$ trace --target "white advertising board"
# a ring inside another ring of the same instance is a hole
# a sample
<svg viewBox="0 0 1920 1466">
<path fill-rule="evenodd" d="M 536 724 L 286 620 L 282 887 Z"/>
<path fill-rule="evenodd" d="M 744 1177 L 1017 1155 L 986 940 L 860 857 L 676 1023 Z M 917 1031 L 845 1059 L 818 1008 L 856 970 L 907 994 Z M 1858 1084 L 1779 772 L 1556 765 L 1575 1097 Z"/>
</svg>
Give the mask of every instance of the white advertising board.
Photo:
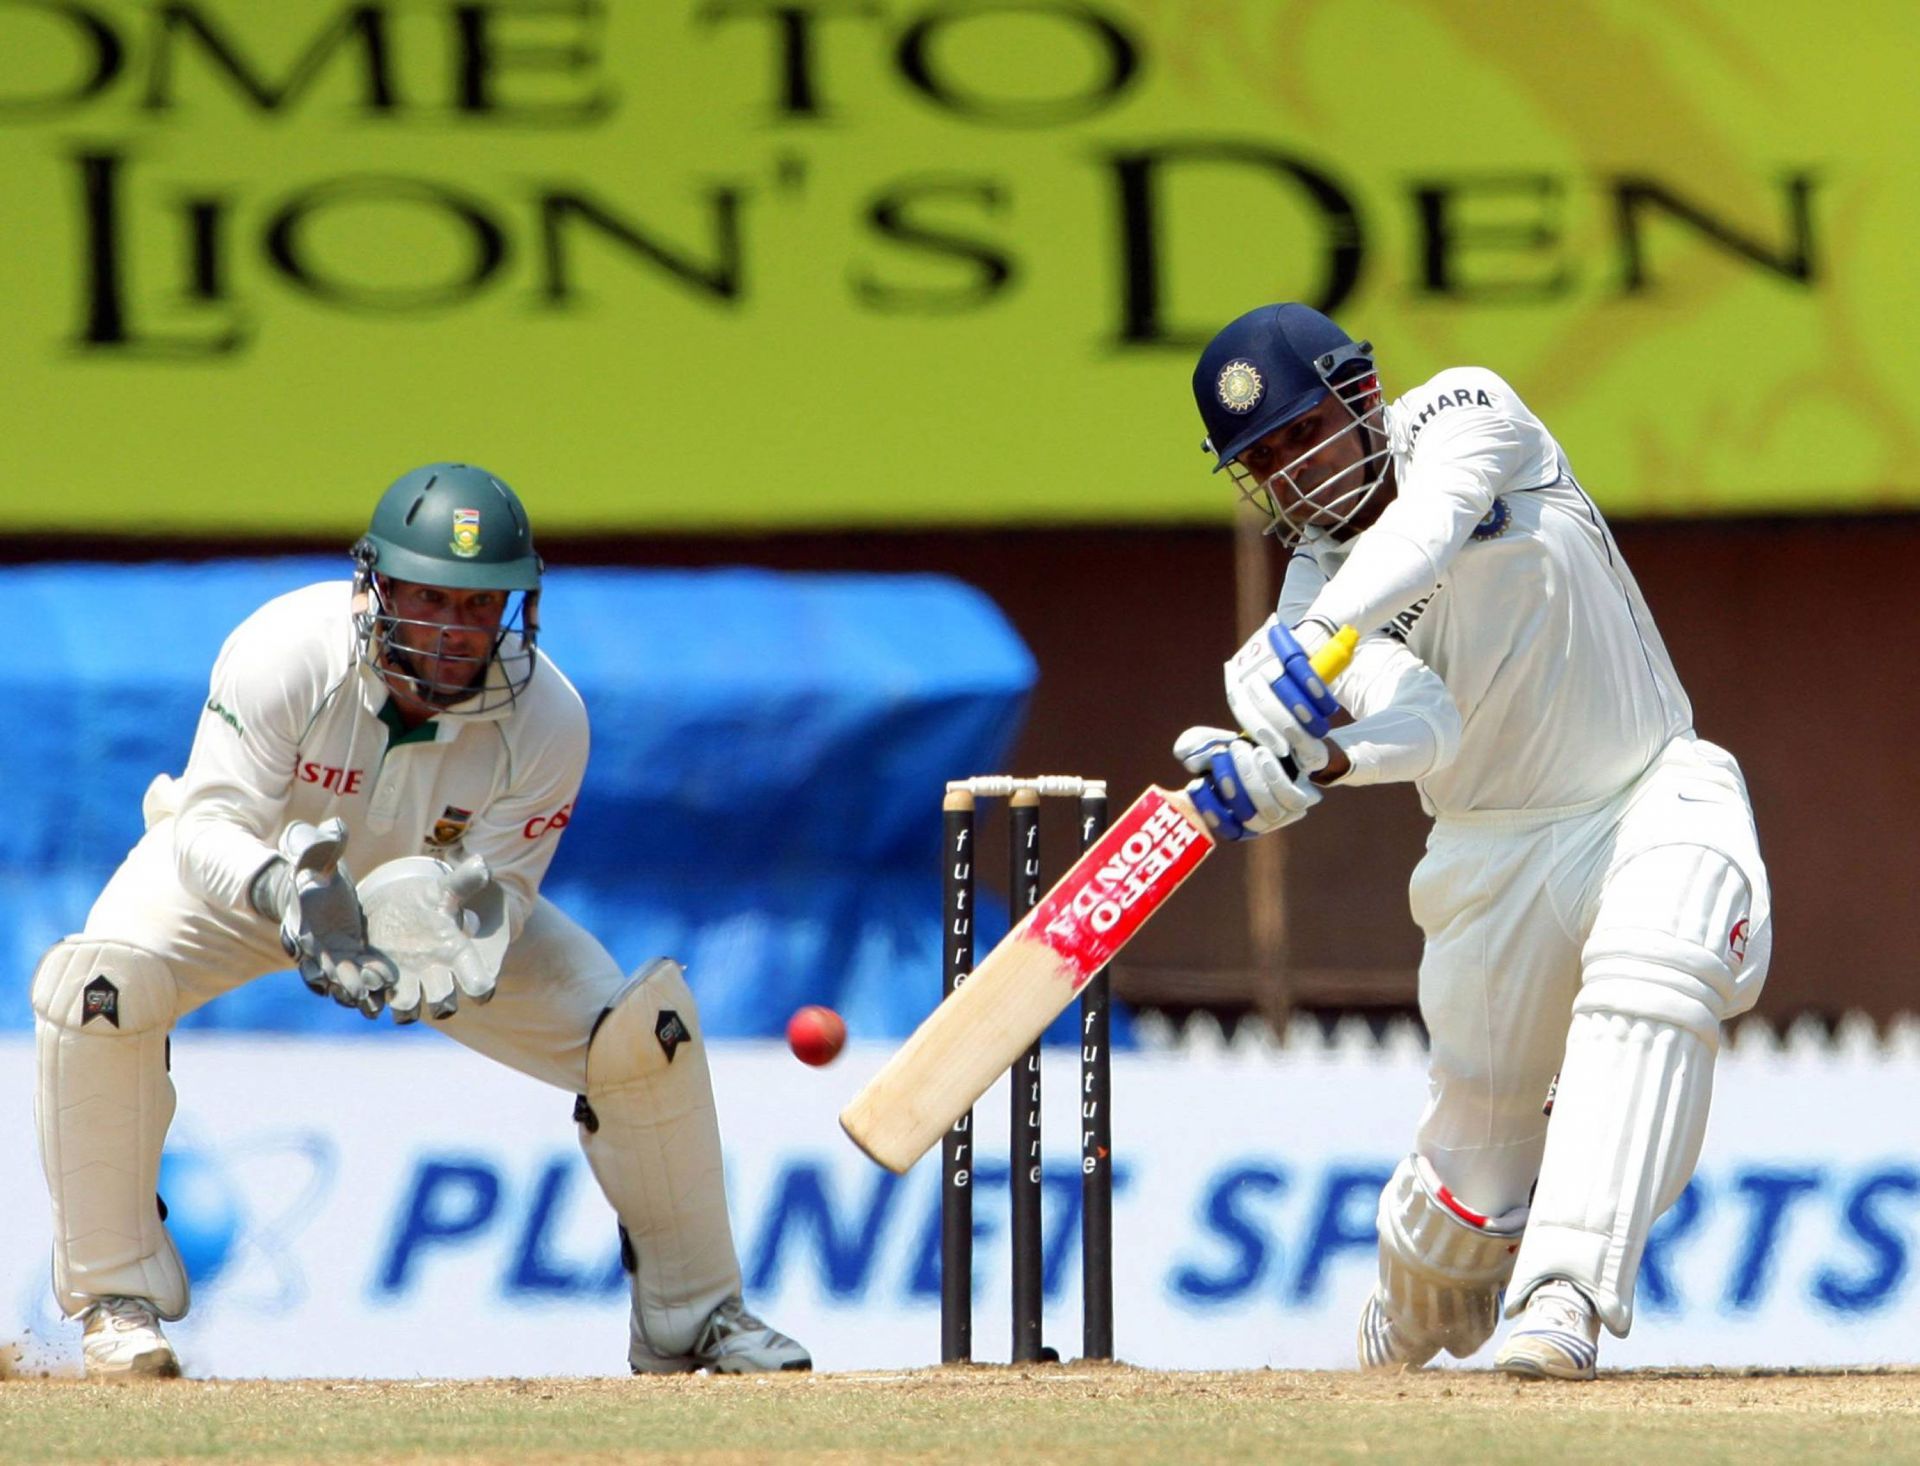
<svg viewBox="0 0 1920 1466">
<path fill-rule="evenodd" d="M 161 1179 L 174 1232 L 195 1276 L 194 1312 L 172 1331 L 190 1374 L 226 1376 L 476 1376 L 620 1373 L 627 1309 L 610 1216 L 574 1143 L 570 1099 L 449 1045 L 239 1039 L 191 1034 L 175 1045 L 180 1106 Z M 1373 1275 L 1373 1210 L 1379 1186 L 1407 1144 L 1426 1095 L 1420 1054 L 1354 1044 L 1328 1049 L 1122 1053 L 1114 1058 L 1116 1350 L 1127 1361 L 1163 1369 L 1350 1366 L 1353 1321 Z M 1863 1364 L 1920 1361 L 1913 1264 L 1920 1207 L 1920 1058 L 1853 1052 L 1729 1052 L 1721 1062 L 1712 1126 L 1693 1189 L 1656 1229 L 1631 1338 L 1604 1343 L 1602 1364 Z M 821 1369 L 896 1368 L 938 1361 L 937 1158 L 899 1179 L 875 1169 L 840 1136 L 834 1115 L 887 1051 L 858 1045 L 828 1070 L 805 1070 L 775 1044 L 718 1045 L 714 1049 L 735 1232 L 751 1306 L 810 1346 Z M 56 1316 L 47 1293 L 47 1210 L 30 1124 L 33 1049 L 24 1036 L 0 1042 L 0 1095 L 21 1121 L 0 1136 L 0 1335 L 21 1342 L 28 1366 L 71 1367 L 78 1332 Z M 1047 1341 L 1068 1358 L 1079 1353 L 1075 1055 L 1048 1052 L 1046 1202 Z M 977 1114 L 975 1357 L 1008 1357 L 1004 1092 L 995 1093 Z"/>
</svg>

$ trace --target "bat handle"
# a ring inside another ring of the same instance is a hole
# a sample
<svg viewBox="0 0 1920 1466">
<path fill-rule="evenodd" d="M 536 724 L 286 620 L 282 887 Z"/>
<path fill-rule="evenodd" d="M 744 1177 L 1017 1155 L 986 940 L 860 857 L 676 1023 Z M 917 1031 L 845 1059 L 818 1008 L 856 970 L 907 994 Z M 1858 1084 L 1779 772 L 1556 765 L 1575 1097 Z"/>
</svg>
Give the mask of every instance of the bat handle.
<svg viewBox="0 0 1920 1466">
<path fill-rule="evenodd" d="M 1356 626 L 1344 625 L 1331 638 L 1310 657 L 1311 664 L 1324 683 L 1329 683 L 1345 671 L 1351 661 L 1360 638 Z"/>
</svg>

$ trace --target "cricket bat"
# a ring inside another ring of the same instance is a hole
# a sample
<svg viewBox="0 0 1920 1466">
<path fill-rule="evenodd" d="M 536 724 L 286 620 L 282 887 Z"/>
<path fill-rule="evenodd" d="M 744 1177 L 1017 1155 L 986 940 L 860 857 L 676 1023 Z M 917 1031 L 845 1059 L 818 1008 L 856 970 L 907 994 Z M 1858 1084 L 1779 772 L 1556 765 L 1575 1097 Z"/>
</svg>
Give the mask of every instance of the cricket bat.
<svg viewBox="0 0 1920 1466">
<path fill-rule="evenodd" d="M 904 1173 L 981 1097 L 1210 854 L 1217 842 L 1186 793 L 1151 785 L 1072 866 L 1041 900 L 938 1006 L 840 1114 L 841 1127 L 870 1158 L 893 1172 Z M 1323 682 L 1331 682 L 1349 663 L 1357 636 L 1348 628 L 1314 654 L 1311 663 Z"/>
</svg>

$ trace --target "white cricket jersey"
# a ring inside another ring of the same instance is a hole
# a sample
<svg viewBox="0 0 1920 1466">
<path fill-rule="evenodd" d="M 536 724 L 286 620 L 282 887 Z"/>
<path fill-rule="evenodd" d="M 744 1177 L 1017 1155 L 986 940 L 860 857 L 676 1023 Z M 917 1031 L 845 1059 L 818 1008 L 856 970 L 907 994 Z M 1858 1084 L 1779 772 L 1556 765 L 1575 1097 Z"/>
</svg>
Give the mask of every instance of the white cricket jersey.
<svg viewBox="0 0 1920 1466">
<path fill-rule="evenodd" d="M 382 712 L 390 699 L 385 681 L 357 658 L 349 582 L 310 585 L 266 603 L 232 632 L 216 661 L 207 702 L 177 794 L 174 846 L 180 880 L 213 905 L 246 909 L 252 877 L 274 856 L 279 833 L 288 822 L 343 818 L 349 831 L 345 863 L 359 876 L 396 857 L 427 854 L 454 862 L 466 854 L 481 854 L 506 893 L 511 930 L 517 936 L 572 812 L 588 754 L 588 724 L 580 695 L 544 654 L 519 698 L 489 713 L 447 713 L 407 733 Z"/>
<path fill-rule="evenodd" d="M 1344 544 L 1311 530 L 1288 568 L 1279 619 L 1292 625 L 1309 616 L 1370 634 L 1353 666 L 1331 689 L 1357 721 L 1334 736 L 1356 758 L 1356 782 L 1415 777 L 1428 812 L 1444 817 L 1491 811 L 1556 811 L 1613 796 L 1648 769 L 1671 739 L 1692 730 L 1692 710 L 1647 607 L 1598 509 L 1578 484 L 1559 445 L 1500 377 L 1482 368 L 1444 370 L 1385 409 L 1398 492 L 1374 525 Z"/>
</svg>

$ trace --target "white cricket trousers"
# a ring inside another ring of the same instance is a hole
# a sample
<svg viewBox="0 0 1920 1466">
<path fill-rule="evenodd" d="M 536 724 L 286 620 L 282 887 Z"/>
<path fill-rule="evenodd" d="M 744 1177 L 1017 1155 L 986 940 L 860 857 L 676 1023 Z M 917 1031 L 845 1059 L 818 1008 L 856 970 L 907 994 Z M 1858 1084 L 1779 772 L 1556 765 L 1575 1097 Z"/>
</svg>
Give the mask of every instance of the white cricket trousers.
<svg viewBox="0 0 1920 1466">
<path fill-rule="evenodd" d="M 1477 1211 L 1493 1216 L 1527 1204 L 1544 1152 L 1549 1088 L 1560 1067 L 1582 974 L 1582 952 L 1601 922 L 1619 928 L 1626 942 L 1654 946 L 1640 933 L 1666 924 L 1682 936 L 1708 919 L 1705 911 L 1644 910 L 1625 881 L 1609 900 L 1610 883 L 1637 857 L 1654 851 L 1697 852 L 1704 867 L 1730 870 L 1728 880 L 1745 882 L 1748 918 L 1719 936 L 1735 973 L 1732 995 L 1718 1014 L 1722 1020 L 1749 1009 L 1758 997 L 1771 951 L 1770 898 L 1744 781 L 1731 754 L 1691 735 L 1676 739 L 1633 786 L 1593 808 L 1487 813 L 1437 820 L 1409 886 L 1412 915 L 1427 937 L 1419 977 L 1419 1007 L 1430 1033 L 1429 1102 L 1415 1144 L 1453 1194 Z"/>
</svg>

